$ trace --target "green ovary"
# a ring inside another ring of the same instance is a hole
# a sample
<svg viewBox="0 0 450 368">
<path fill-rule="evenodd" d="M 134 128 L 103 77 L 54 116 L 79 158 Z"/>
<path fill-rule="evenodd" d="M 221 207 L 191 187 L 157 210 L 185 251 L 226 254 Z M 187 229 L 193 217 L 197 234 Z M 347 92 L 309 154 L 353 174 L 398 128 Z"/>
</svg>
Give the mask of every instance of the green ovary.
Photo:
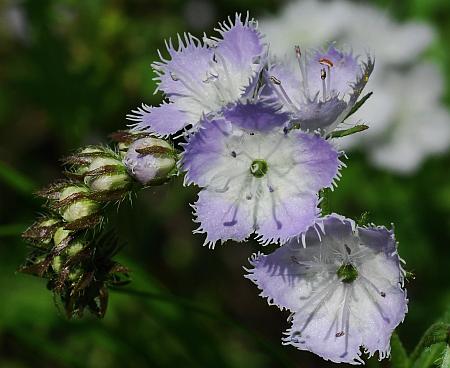
<svg viewBox="0 0 450 368">
<path fill-rule="evenodd" d="M 267 172 L 268 168 L 267 162 L 263 160 L 258 159 L 253 161 L 250 167 L 250 171 L 252 175 L 258 178 L 260 178 L 264 176 Z"/>
<path fill-rule="evenodd" d="M 358 272 L 356 268 L 351 264 L 344 264 L 337 269 L 337 274 L 340 280 L 345 283 L 350 283 L 354 281 L 358 276 Z"/>
</svg>

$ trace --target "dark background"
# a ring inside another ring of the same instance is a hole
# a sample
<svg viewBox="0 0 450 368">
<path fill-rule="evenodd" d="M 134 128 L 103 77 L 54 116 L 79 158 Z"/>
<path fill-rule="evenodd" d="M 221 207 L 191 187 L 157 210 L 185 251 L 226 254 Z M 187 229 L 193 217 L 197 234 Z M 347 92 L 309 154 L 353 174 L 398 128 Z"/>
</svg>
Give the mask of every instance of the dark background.
<svg viewBox="0 0 450 368">
<path fill-rule="evenodd" d="M 283 3 L 275 0 L 227 0 L 191 3 L 179 0 L 54 1 L 46 0 L 10 1 L 0 0 L 0 14 L 15 7 L 23 16 L 11 26 L 1 16 L 0 37 L 0 367 L 325 367 L 334 366 L 311 354 L 281 346 L 282 330 L 287 327 L 287 314 L 267 305 L 250 282 L 242 277 L 247 259 L 259 246 L 253 243 L 220 245 L 213 251 L 201 246 L 204 237 L 190 234 L 195 227 L 188 204 L 195 200 L 195 188 L 183 188 L 179 179 L 167 185 L 140 192 L 133 204 L 123 203 L 118 211 L 111 211 L 109 225 L 126 245 L 118 258 L 132 269 L 133 282 L 128 288 L 150 293 L 145 296 L 111 292 L 109 309 L 104 321 L 88 316 L 81 320 L 68 321 L 56 308 L 43 280 L 14 272 L 26 256 L 26 247 L 19 235 L 36 217 L 42 203 L 31 193 L 61 176 L 59 158 L 85 144 L 107 142 L 108 133 L 126 127 L 125 114 L 142 102 L 158 105 L 162 96 L 152 94 L 155 86 L 149 64 L 157 58 L 156 48 L 163 48 L 163 40 L 179 32 L 190 31 L 197 35 L 210 31 L 217 22 L 238 11 L 250 10 L 253 17 L 275 12 Z M 372 168 L 363 153 L 351 152 L 340 185 L 331 198 L 332 210 L 354 218 L 369 209 L 373 223 L 388 225 L 395 223 L 401 254 L 416 277 L 408 285 L 410 312 L 398 331 L 407 348 L 411 350 L 427 326 L 439 317 L 450 303 L 450 206 L 449 155 L 431 158 L 413 175 L 401 176 Z M 450 65 L 450 3 L 446 0 L 414 0 L 410 1 L 374 1 L 399 20 L 422 19 L 435 25 L 441 42 L 436 57 L 441 65 Z M 449 68 L 443 74 L 449 86 Z M 379 366 L 373 358 L 369 366 Z M 448 90 L 444 102 L 450 101 Z"/>
</svg>

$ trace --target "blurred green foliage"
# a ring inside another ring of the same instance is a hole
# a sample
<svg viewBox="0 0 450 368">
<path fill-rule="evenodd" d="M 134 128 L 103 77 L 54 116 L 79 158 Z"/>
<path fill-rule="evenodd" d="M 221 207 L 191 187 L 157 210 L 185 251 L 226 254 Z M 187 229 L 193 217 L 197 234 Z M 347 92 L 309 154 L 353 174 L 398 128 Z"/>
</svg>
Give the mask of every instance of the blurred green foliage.
<svg viewBox="0 0 450 368">
<path fill-rule="evenodd" d="M 164 48 L 163 39 L 188 30 L 198 35 L 236 11 L 251 10 L 253 17 L 273 12 L 282 4 L 276 0 L 244 0 L 196 1 L 201 5 L 196 17 L 205 24 L 199 29 L 187 17 L 193 5 L 181 0 L 60 0 L 3 0 L 0 4 L 0 14 L 13 14 L 13 28 L 2 18 L 0 31 L 0 367 L 7 367 L 278 367 L 330 367 L 334 365 L 310 354 L 280 345 L 281 329 L 287 327 L 287 314 L 267 305 L 250 282 L 242 277 L 247 259 L 258 247 L 254 243 L 220 246 L 214 252 L 202 247 L 203 237 L 190 234 L 194 228 L 188 204 L 195 199 L 195 188 L 182 188 L 180 180 L 139 194 L 132 205 L 123 204 L 119 211 L 112 211 L 109 225 L 127 245 L 120 257 L 133 271 L 132 293 L 111 292 L 109 311 L 103 321 L 90 318 L 68 322 L 55 306 L 52 297 L 41 280 L 14 272 L 24 259 L 26 248 L 19 235 L 40 209 L 40 201 L 35 199 L 32 191 L 60 177 L 58 159 L 83 144 L 105 142 L 108 133 L 125 127 L 125 114 L 142 102 L 157 104 L 162 96 L 152 94 L 155 86 L 149 64 L 157 58 L 157 48 Z M 403 177 L 370 168 L 363 153 L 351 153 L 339 187 L 331 196 L 328 205 L 334 211 L 357 219 L 368 209 L 371 222 L 388 225 L 395 223 L 401 254 L 416 277 L 409 283 L 410 313 L 397 332 L 410 352 L 421 335 L 450 304 L 450 155 L 429 159 L 415 176 Z M 377 4 L 401 19 L 419 18 L 429 21 L 437 27 L 439 38 L 429 55 L 445 67 L 447 83 L 450 87 L 450 3 L 446 0 L 422 0 L 398 1 L 376 0 Z M 368 367 L 379 366 L 375 359 L 371 359 Z M 450 102 L 450 88 L 447 88 L 446 103 Z M 17 10 L 24 17 L 17 22 Z"/>
</svg>

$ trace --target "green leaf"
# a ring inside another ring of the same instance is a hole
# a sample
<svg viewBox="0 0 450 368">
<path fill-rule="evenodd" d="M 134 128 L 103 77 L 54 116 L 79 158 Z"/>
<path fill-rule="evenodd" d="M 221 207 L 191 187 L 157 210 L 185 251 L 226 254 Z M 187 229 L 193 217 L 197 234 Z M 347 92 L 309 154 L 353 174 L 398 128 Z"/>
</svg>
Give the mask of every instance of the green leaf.
<svg viewBox="0 0 450 368">
<path fill-rule="evenodd" d="M 416 347 L 410 357 L 411 361 L 416 367 L 416 361 L 420 358 L 422 354 L 425 350 L 433 345 L 437 344 L 442 343 L 448 344 L 450 336 L 450 324 L 442 322 L 437 322 L 430 327 L 424 334 Z M 432 350 L 436 349 L 434 345 Z M 425 366 L 422 367 L 425 368 Z"/>
<path fill-rule="evenodd" d="M 391 362 L 391 368 L 408 368 L 409 366 L 409 360 L 407 354 L 399 337 L 396 332 L 394 332 L 391 338 L 391 356 L 390 360 Z"/>
<path fill-rule="evenodd" d="M 5 164 L 0 161 L 0 181 L 2 181 L 17 191 L 22 193 L 28 195 L 32 194 L 35 190 L 37 186 L 29 179 L 14 169 Z"/>
<path fill-rule="evenodd" d="M 6 224 L 0 226 L 0 237 L 12 237 L 19 236 L 27 227 L 26 225 L 20 224 Z"/>
</svg>

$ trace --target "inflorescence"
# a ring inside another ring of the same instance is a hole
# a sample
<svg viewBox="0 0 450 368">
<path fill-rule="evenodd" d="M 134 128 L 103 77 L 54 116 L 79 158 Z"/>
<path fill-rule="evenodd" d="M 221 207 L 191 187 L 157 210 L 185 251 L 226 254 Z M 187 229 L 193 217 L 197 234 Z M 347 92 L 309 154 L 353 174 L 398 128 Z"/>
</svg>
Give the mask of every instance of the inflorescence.
<svg viewBox="0 0 450 368">
<path fill-rule="evenodd" d="M 290 324 L 283 342 L 315 353 L 334 362 L 363 363 L 361 348 L 370 354 L 378 351 L 381 359 L 389 354 L 389 339 L 394 329 L 403 319 L 407 310 L 406 292 L 403 286 L 403 273 L 393 232 L 375 225 L 358 226 L 351 220 L 322 210 L 330 193 L 337 185 L 345 154 L 336 148 L 337 138 L 367 129 L 363 124 L 339 130 L 339 126 L 369 98 L 371 94 L 360 97 L 374 67 L 372 56 L 359 57 L 332 44 L 323 49 L 306 50 L 294 45 L 288 58 L 280 59 L 270 53 L 254 20 L 236 15 L 235 19 L 220 25 L 216 36 L 199 39 L 187 34 L 178 37 L 177 46 L 171 41 L 166 42 L 168 55 L 152 65 L 156 73 L 157 89 L 163 92 L 166 99 L 160 106 L 152 107 L 144 104 L 127 116 L 132 122 L 130 130 L 114 134 L 115 147 L 89 146 L 66 158 L 64 162 L 68 179 L 54 184 L 38 193 L 47 200 L 47 213 L 22 235 L 32 245 L 32 251 L 22 270 L 48 279 L 48 288 L 59 297 L 68 316 L 81 315 L 86 308 L 101 318 L 105 313 L 109 286 L 127 283 L 128 269 L 112 259 L 120 248 L 113 236 L 102 230 L 108 205 L 122 201 L 139 188 L 167 183 L 174 175 L 184 174 L 184 185 L 196 184 L 200 189 L 198 199 L 193 206 L 195 220 L 200 226 L 195 232 L 205 234 L 205 244 L 211 247 L 229 240 L 243 242 L 253 235 L 263 245 L 276 243 L 281 246 L 271 254 L 254 254 L 247 277 L 256 283 L 269 303 L 291 310 Z M 174 149 L 174 140 L 181 151 Z"/>
</svg>

